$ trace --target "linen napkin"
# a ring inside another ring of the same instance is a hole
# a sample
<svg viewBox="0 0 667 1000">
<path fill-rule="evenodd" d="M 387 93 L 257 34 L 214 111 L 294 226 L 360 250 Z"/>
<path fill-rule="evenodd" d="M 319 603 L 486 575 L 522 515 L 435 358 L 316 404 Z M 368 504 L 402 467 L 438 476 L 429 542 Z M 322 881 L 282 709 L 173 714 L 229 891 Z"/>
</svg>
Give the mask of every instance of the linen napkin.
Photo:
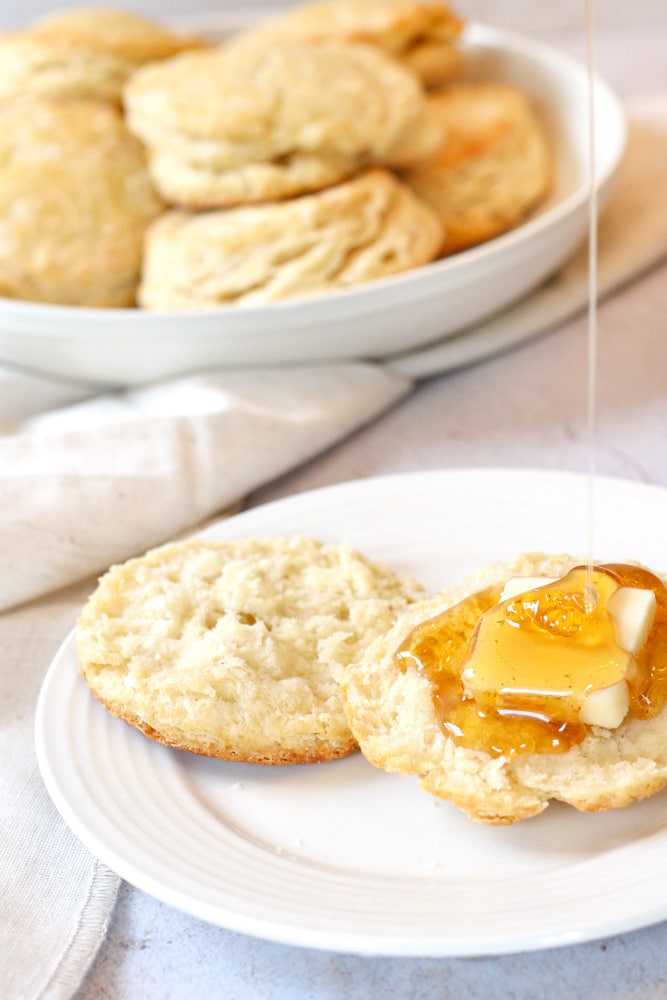
<svg viewBox="0 0 667 1000">
<path fill-rule="evenodd" d="M 30 373 L 0 368 L 0 545 L 4 569 L 0 581 L 0 607 L 6 609 L 101 570 L 110 564 L 186 531 L 243 499 L 245 494 L 342 439 L 408 394 L 416 379 L 474 361 L 547 330 L 586 304 L 586 253 L 577 255 L 558 278 L 503 314 L 457 337 L 383 364 L 355 363 L 244 372 L 208 372 L 128 391 L 96 395 L 92 387 L 68 385 Z M 0 826 L 0 954 L 3 960 L 2 995 L 11 1000 L 69 997 L 77 989 L 102 939 L 119 881 L 85 850 L 58 819 L 38 776 L 32 742 L 34 706 L 41 679 L 58 642 L 73 622 L 86 589 L 79 588 L 0 614 L 0 638 L 5 645 L 2 710 L 0 717 L 0 790 L 4 813 Z M 630 109 L 630 143 L 600 233 L 600 288 L 606 295 L 667 255 L 667 96 L 633 103 Z"/>
<path fill-rule="evenodd" d="M 3 504 L 0 514 L 0 550 L 10 571 L 0 577 L 0 609 L 60 587 L 179 534 L 241 499 L 246 493 L 327 447 L 398 399 L 411 385 L 405 377 L 371 365 L 352 363 L 326 367 L 203 373 L 140 389 L 103 395 L 30 418 L 0 439 L 0 476 Z"/>
</svg>

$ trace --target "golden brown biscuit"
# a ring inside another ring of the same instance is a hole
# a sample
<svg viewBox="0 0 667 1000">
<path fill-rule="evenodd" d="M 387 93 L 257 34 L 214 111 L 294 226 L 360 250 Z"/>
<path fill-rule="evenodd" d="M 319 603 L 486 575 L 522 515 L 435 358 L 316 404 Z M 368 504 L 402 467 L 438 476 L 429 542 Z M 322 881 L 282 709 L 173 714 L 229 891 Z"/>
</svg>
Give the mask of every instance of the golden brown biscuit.
<svg viewBox="0 0 667 1000">
<path fill-rule="evenodd" d="M 419 585 L 341 545 L 327 545 L 305 537 L 260 539 L 247 538 L 217 544 L 194 541 L 176 542 L 109 570 L 85 606 L 77 626 L 76 641 L 80 670 L 95 695 L 111 712 L 160 742 L 207 756 L 267 764 L 299 763 L 334 759 L 357 749 L 342 710 L 338 680 L 345 664 L 358 657 L 371 638 L 386 630 L 400 611 L 424 594 Z"/>
<path fill-rule="evenodd" d="M 442 84 L 460 71 L 463 59 L 455 44 L 463 28 L 463 21 L 445 4 L 436 0 L 326 0 L 322 2 L 296 7 L 268 21 L 237 39 L 243 45 L 247 39 L 262 39 L 266 42 L 289 40 L 316 43 L 338 41 L 367 43 L 378 47 L 394 57 L 418 75 L 423 84 L 428 87 Z"/>
<path fill-rule="evenodd" d="M 174 34 L 143 18 L 125 11 L 100 9 L 84 9 L 64 12 L 40 20 L 26 30 L 0 35 L 0 100 L 35 96 L 56 99 L 96 98 L 119 103 L 124 82 L 144 63 L 167 58 L 181 51 L 202 44 Z"/>
<path fill-rule="evenodd" d="M 134 305 L 145 229 L 164 207 L 151 186 L 141 145 L 128 131 L 118 110 L 106 102 L 84 100 L 63 102 L 36 100 L 0 105 L 0 215 L 0 295 L 33 301 L 104 307 Z"/>
<path fill-rule="evenodd" d="M 189 207 L 206 208 L 282 199 L 328 186 L 388 157 L 413 121 L 424 111 L 425 97 L 415 77 L 381 52 L 367 45 L 261 44 L 184 54 L 164 63 L 144 67 L 130 81 L 124 93 L 128 125 L 149 147 L 151 169 L 156 185 L 168 202 Z"/>
<path fill-rule="evenodd" d="M 667 708 L 648 720 L 628 717 L 615 731 L 592 726 L 582 742 L 559 753 L 525 753 L 514 756 L 497 756 L 458 745 L 441 726 L 435 712 L 431 682 L 411 666 L 402 672 L 393 654 L 414 627 L 461 601 L 464 597 L 517 575 L 562 576 L 579 561 L 567 556 L 528 554 L 478 572 L 461 587 L 453 587 L 407 610 L 385 636 L 372 643 L 360 661 L 349 664 L 341 685 L 347 719 L 364 755 L 373 764 L 388 771 L 418 775 L 421 788 L 460 807 L 475 821 L 490 824 L 507 824 L 542 813 L 552 799 L 563 801 L 585 812 L 617 808 L 655 793 L 667 784 Z"/>
<path fill-rule="evenodd" d="M 550 191 L 553 173 L 551 156 L 543 127 L 526 96 L 514 87 L 500 83 L 472 82 L 454 84 L 428 98 L 430 112 L 440 120 L 445 136 L 440 152 L 420 165 L 410 168 L 403 173 L 404 181 L 438 213 L 447 233 L 441 254 L 449 254 L 491 239 L 518 224 Z"/>
<path fill-rule="evenodd" d="M 405 52 L 401 59 L 402 64 L 416 74 L 426 89 L 430 91 L 450 82 L 463 73 L 465 69 L 465 55 L 461 49 L 452 44 L 425 41 L 420 43 L 416 43 Z"/>
<path fill-rule="evenodd" d="M 337 187 L 286 202 L 198 214 L 171 211 L 160 218 L 148 232 L 139 304 L 152 309 L 191 308 L 231 303 L 251 304 L 340 289 L 414 267 L 432 260 L 442 240 L 441 226 L 432 211 L 389 173 L 378 168 Z"/>
<path fill-rule="evenodd" d="M 446 135 L 444 126 L 438 114 L 433 111 L 430 102 L 426 101 L 422 110 L 408 125 L 400 134 L 394 145 L 389 151 L 384 159 L 384 166 L 397 171 L 405 170 L 422 164 L 432 158 L 438 153 L 442 146 Z"/>
</svg>

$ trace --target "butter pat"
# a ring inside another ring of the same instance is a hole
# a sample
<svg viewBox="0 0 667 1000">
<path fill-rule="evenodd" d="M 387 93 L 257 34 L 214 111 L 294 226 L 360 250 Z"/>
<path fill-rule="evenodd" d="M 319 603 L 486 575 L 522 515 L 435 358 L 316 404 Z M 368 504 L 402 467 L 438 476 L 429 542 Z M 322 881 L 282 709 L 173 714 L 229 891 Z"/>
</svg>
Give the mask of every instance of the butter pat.
<svg viewBox="0 0 667 1000">
<path fill-rule="evenodd" d="M 629 691 L 627 682 L 623 680 L 605 688 L 593 691 L 588 694 L 579 712 L 579 721 L 585 724 L 610 729 L 615 729 L 624 721 L 629 709 Z"/>
<path fill-rule="evenodd" d="M 552 577 L 534 576 L 520 576 L 510 578 L 506 583 L 502 591 L 500 598 L 501 602 L 505 601 L 526 592 L 554 582 L 557 578 Z"/>
<path fill-rule="evenodd" d="M 621 587 L 608 599 L 607 608 L 613 619 L 616 631 L 616 640 L 619 647 L 636 656 L 647 638 L 655 617 L 657 602 L 653 591 L 637 588 Z M 580 710 L 579 717 L 581 722 L 610 729 L 617 728 L 625 718 L 629 709 L 629 689 L 625 680 L 606 688 L 590 692 Z"/>
<path fill-rule="evenodd" d="M 646 641 L 655 617 L 657 606 L 655 593 L 651 590 L 629 587 L 621 587 L 608 599 L 607 607 L 614 620 L 616 631 L 616 641 L 620 647 L 636 655 Z"/>
</svg>

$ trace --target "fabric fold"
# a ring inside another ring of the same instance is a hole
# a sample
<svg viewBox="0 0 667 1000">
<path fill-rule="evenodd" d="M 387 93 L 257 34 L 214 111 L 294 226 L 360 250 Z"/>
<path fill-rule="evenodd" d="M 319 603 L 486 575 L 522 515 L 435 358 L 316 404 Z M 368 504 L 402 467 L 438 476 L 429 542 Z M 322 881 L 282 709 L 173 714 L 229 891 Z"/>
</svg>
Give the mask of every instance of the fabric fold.
<svg viewBox="0 0 667 1000">
<path fill-rule="evenodd" d="M 0 521 L 0 547 L 10 572 L 0 576 L 0 608 L 6 608 L 92 574 L 185 531 L 235 503 L 248 493 L 332 445 L 400 399 L 412 386 L 407 378 L 361 362 L 320 367 L 201 374 L 141 389 L 106 395 L 32 418 L 0 441 L 0 482 L 4 501 Z M 25 558 L 28 552 L 39 552 L 39 559 Z"/>
</svg>

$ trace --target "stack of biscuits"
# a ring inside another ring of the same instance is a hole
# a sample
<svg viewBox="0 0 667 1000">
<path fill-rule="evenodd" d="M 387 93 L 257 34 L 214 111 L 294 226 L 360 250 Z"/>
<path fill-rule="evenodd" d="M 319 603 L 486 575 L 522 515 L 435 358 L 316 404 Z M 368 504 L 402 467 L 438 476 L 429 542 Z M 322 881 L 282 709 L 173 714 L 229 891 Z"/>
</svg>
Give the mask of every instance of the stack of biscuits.
<svg viewBox="0 0 667 1000">
<path fill-rule="evenodd" d="M 141 270 L 145 229 L 166 209 L 149 176 L 143 144 L 128 130 L 122 111 L 122 88 L 143 63 L 168 58 L 196 43 L 165 31 L 131 14 L 93 10 L 61 14 L 41 21 L 30 28 L 0 36 L 0 295 L 10 298 L 93 307 L 126 307 L 134 305 Z"/>
<path fill-rule="evenodd" d="M 212 45 L 169 32 L 127 12 L 87 10 L 61 14 L 0 38 L 0 294 L 6 297 L 78 305 L 171 309 L 261 303 L 343 288 L 413 268 L 486 240 L 519 223 L 548 193 L 551 180 L 550 156 L 540 120 L 526 96 L 507 84 L 464 82 L 463 21 L 439 0 L 328 0 L 292 10 L 223 44 Z"/>
</svg>

